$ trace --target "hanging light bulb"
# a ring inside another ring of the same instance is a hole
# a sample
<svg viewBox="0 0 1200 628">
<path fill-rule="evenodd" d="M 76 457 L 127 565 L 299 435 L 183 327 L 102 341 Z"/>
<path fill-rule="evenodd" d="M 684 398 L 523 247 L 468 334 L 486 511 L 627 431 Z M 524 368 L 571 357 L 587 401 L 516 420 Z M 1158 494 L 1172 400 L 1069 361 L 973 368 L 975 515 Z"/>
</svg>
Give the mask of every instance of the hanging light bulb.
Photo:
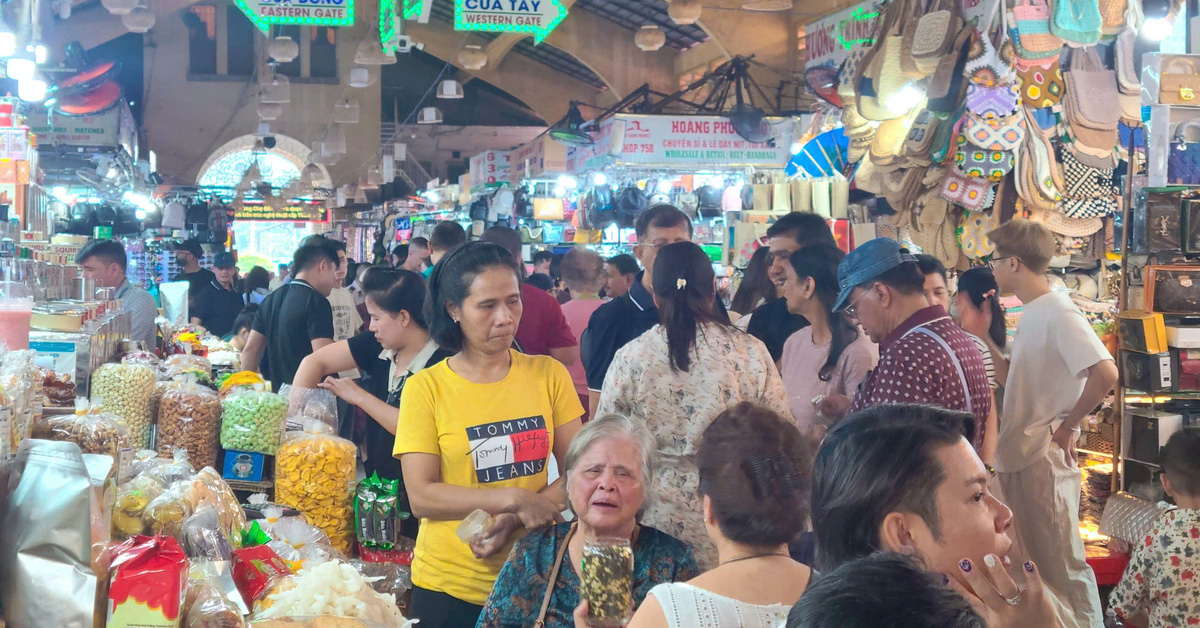
<svg viewBox="0 0 1200 628">
<path fill-rule="evenodd" d="M 333 118 L 333 122 L 340 124 L 358 124 L 360 117 L 360 107 L 357 99 L 345 98 L 335 103 Z"/>
<path fill-rule="evenodd" d="M 138 3 L 137 0 L 101 0 L 102 5 L 108 10 L 110 14 L 119 16 L 127 14 L 136 8 Z"/>
<path fill-rule="evenodd" d="M 603 172 L 597 172 L 593 177 L 593 185 L 598 186 L 603 186 L 607 184 L 608 180 L 607 175 Z"/>
<path fill-rule="evenodd" d="M 145 33 L 152 29 L 156 21 L 156 17 L 149 9 L 139 6 L 128 13 L 121 16 L 122 22 L 127 29 L 134 33 Z"/>
<path fill-rule="evenodd" d="M 49 48 L 44 43 L 38 42 L 33 42 L 27 47 L 27 51 L 32 53 L 35 61 L 38 65 L 45 65 L 49 60 Z"/>
<path fill-rule="evenodd" d="M 7 74 L 10 79 L 21 81 L 33 79 L 36 72 L 37 66 L 33 59 L 24 57 L 13 57 L 7 61 Z"/>
<path fill-rule="evenodd" d="M 366 180 L 368 185 L 377 188 L 384 183 L 382 174 L 380 169 L 378 166 L 374 166 L 367 171 Z"/>
<path fill-rule="evenodd" d="M 354 66 L 351 69 L 348 81 L 351 87 L 360 88 L 368 87 L 377 82 L 379 73 L 378 66 Z"/>
<path fill-rule="evenodd" d="M 467 45 L 458 55 L 458 61 L 465 69 L 473 71 L 482 69 L 486 66 L 488 59 L 487 53 L 483 51 L 481 47 L 477 45 Z"/>
<path fill-rule="evenodd" d="M 288 63 L 294 60 L 298 56 L 300 51 L 297 42 L 290 37 L 286 36 L 280 36 L 275 38 L 268 47 L 268 53 L 271 58 L 280 63 Z"/>
<path fill-rule="evenodd" d="M 268 121 L 273 121 L 279 118 L 282 114 L 282 105 L 275 103 L 260 103 L 257 108 L 257 112 L 261 120 Z"/>
<path fill-rule="evenodd" d="M 25 102 L 41 102 L 45 99 L 48 88 L 47 84 L 44 80 L 34 78 L 18 81 L 18 97 Z"/>
</svg>

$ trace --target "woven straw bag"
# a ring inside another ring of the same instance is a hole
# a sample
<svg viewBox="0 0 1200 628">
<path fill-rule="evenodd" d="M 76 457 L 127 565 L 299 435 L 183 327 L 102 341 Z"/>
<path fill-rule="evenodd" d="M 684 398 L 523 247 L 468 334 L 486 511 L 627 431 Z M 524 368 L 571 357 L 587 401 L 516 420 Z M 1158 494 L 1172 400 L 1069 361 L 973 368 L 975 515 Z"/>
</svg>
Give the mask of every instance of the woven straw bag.
<svg viewBox="0 0 1200 628">
<path fill-rule="evenodd" d="M 1104 68 L 1095 46 L 1073 50 L 1071 55 L 1070 68 L 1066 75 L 1067 99 L 1067 115 L 1072 124 L 1080 124 L 1096 130 L 1112 130 L 1117 128 L 1120 116 L 1119 108 L 1115 107 L 1118 91 L 1115 71 Z"/>
<path fill-rule="evenodd" d="M 1119 33 L 1124 29 L 1126 21 L 1126 13 L 1128 0 L 1099 0 L 1099 10 L 1101 17 L 1101 35 L 1114 35 Z"/>
<path fill-rule="evenodd" d="M 918 17 L 917 24 L 912 36 L 911 56 L 915 61 L 934 60 L 934 66 L 927 65 L 923 68 L 936 68 L 936 60 L 949 52 L 957 35 L 962 27 L 962 19 L 958 10 L 957 3 L 953 0 L 940 0 L 928 6 L 928 11 Z"/>
<path fill-rule="evenodd" d="M 1055 209 L 1046 212 L 1044 222 L 1051 231 L 1069 237 L 1089 237 L 1104 227 L 1103 219 L 1097 217 L 1089 218 L 1072 218 Z"/>
<path fill-rule="evenodd" d="M 1037 59 L 1057 55 L 1063 46 L 1063 40 L 1051 32 L 1050 27 L 1051 10 L 1046 0 L 1017 0 L 1012 10 L 1016 34 L 1014 38 L 1019 56 L 1029 59 Z"/>
</svg>

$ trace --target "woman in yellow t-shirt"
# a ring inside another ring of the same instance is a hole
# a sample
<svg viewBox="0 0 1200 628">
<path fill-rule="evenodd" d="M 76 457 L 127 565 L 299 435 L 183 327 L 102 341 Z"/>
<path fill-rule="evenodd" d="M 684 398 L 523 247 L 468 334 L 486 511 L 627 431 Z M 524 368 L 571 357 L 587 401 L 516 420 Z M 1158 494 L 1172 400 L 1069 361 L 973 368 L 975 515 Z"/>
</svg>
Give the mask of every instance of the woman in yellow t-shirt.
<svg viewBox="0 0 1200 628">
<path fill-rule="evenodd" d="M 552 452 L 561 467 L 572 437 L 580 430 L 583 410 L 566 368 L 550 357 L 525 355 L 511 349 L 522 311 L 518 265 L 510 253 L 493 243 L 467 243 L 447 254 L 431 273 L 426 315 L 431 335 L 441 347 L 458 352 L 443 362 L 413 375 L 402 393 L 394 453 L 400 460 L 413 514 L 421 519 L 412 571 L 413 591 L 408 615 L 420 619 L 423 628 L 474 626 L 514 540 L 524 531 L 554 522 L 567 505 L 560 481 L 548 486 L 547 466 Z M 461 520 L 478 508 L 494 515 L 493 525 L 468 547 L 454 532 Z"/>
</svg>

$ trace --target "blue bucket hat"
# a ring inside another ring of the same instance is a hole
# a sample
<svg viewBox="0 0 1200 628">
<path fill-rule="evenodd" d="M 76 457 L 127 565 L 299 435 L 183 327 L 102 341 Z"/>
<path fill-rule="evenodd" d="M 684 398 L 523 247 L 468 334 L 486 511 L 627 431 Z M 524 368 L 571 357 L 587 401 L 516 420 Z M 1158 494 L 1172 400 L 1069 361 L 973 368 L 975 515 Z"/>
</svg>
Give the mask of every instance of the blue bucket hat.
<svg viewBox="0 0 1200 628">
<path fill-rule="evenodd" d="M 850 296 L 855 287 L 871 281 L 893 268 L 907 262 L 916 262 L 915 257 L 897 241 L 887 238 L 878 238 L 867 241 L 852 251 L 838 264 L 838 275 L 840 292 L 834 308 L 835 313 L 845 309 Z"/>
</svg>

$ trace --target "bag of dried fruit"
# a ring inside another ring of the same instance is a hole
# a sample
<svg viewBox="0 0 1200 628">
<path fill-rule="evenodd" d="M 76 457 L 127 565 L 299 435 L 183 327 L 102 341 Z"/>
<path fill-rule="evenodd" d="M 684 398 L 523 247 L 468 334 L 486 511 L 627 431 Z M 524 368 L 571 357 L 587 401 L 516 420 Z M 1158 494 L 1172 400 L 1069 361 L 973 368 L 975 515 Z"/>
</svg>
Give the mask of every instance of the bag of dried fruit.
<svg viewBox="0 0 1200 628">
<path fill-rule="evenodd" d="M 327 534 L 333 547 L 343 553 L 349 552 L 353 538 L 353 488 L 356 478 L 356 448 L 353 443 L 330 433 L 330 427 L 319 420 L 309 419 L 303 424 L 304 431 L 290 433 L 276 454 L 276 502 L 300 510 L 309 522 Z"/>
</svg>

